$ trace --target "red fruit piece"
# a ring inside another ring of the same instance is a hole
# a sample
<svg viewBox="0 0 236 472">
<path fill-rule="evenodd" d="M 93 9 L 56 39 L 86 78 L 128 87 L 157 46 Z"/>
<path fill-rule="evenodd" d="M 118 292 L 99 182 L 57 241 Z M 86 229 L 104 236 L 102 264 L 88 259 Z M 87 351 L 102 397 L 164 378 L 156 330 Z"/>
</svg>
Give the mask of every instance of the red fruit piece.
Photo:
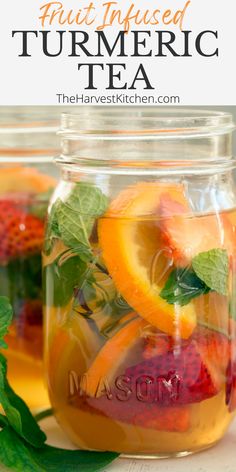
<svg viewBox="0 0 236 472">
<path fill-rule="evenodd" d="M 5 200 L 0 200 L 0 263 L 7 263 L 9 259 L 21 256 L 25 256 L 36 253 L 41 251 L 43 241 L 44 229 L 44 225 L 43 221 L 35 216 L 28 213 L 18 205 L 16 203 Z"/>
<path fill-rule="evenodd" d="M 227 405 L 230 412 L 233 412 L 236 408 L 236 361 L 232 362 L 230 361 L 227 368 L 226 377 L 226 405 Z"/>
<path fill-rule="evenodd" d="M 148 388 L 150 391 L 150 385 L 156 385 L 156 388 L 152 387 L 153 393 L 153 400 L 160 406 L 181 405 L 198 402 L 202 401 L 217 394 L 219 390 L 211 378 L 210 373 L 198 351 L 196 342 L 193 339 L 191 342 L 180 345 L 163 355 L 157 356 L 131 367 L 126 370 L 125 375 L 129 378 L 132 385 L 136 385 L 141 395 L 145 396 Z"/>
<path fill-rule="evenodd" d="M 84 409 L 92 409 L 93 413 L 98 413 L 111 419 L 123 422 L 124 423 L 142 427 L 159 431 L 180 432 L 184 432 L 188 430 L 190 426 L 190 410 L 188 406 L 179 406 L 161 407 L 155 403 L 141 402 L 134 393 L 130 399 L 126 401 L 122 401 L 115 395 L 110 399 L 104 396 L 96 399 L 94 398 L 87 398 L 82 407 Z"/>
<path fill-rule="evenodd" d="M 42 323 L 43 325 L 42 302 L 39 300 L 29 300 L 25 301 L 14 322 L 16 331 L 16 341 L 18 344 L 17 348 L 23 349 L 27 353 L 36 358 L 41 358 L 43 354 L 43 330 Z"/>
<path fill-rule="evenodd" d="M 42 308 L 42 302 L 39 300 L 27 300 L 29 301 L 25 301 L 21 309 L 18 314 L 17 319 L 19 327 L 21 326 L 24 330 L 24 326 L 28 325 L 29 326 L 42 326 L 43 319 Z"/>
</svg>

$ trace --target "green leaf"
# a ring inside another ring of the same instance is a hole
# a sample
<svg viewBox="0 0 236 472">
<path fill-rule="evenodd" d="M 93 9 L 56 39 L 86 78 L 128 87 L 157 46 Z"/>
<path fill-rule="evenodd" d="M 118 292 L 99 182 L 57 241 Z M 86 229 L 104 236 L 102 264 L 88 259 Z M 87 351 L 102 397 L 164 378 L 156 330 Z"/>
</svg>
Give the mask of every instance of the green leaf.
<svg viewBox="0 0 236 472">
<path fill-rule="evenodd" d="M 8 383 L 7 378 L 7 364 L 6 360 L 2 354 L 0 354 L 0 403 L 3 408 L 10 425 L 14 430 L 30 444 L 36 447 L 41 447 L 44 443 L 46 439 L 45 434 L 41 430 L 38 425 L 27 406 L 24 402 L 12 389 Z"/>
<path fill-rule="evenodd" d="M 192 299 L 204 294 L 208 293 L 210 289 L 206 285 L 196 274 L 191 268 L 175 268 L 171 273 L 164 287 L 160 293 L 160 296 L 164 299 L 170 304 L 178 304 L 183 306 L 189 303 Z"/>
<path fill-rule="evenodd" d="M 44 292 L 46 296 L 47 302 L 50 306 L 63 306 L 67 304 L 73 296 L 76 287 L 80 287 L 87 281 L 87 272 L 91 279 L 87 264 L 81 259 L 79 255 L 74 255 L 73 253 L 66 257 L 65 255 L 61 255 L 51 264 L 44 267 L 43 279 L 45 288 Z"/>
<path fill-rule="evenodd" d="M 44 245 L 43 249 L 46 255 L 50 254 L 52 250 L 55 237 L 56 238 L 60 238 L 61 235 L 59 229 L 58 225 L 57 212 L 58 208 L 60 205 L 60 199 L 59 199 L 51 206 L 50 216 L 47 221 L 45 235 Z"/>
<path fill-rule="evenodd" d="M 12 321 L 13 313 L 13 311 L 8 299 L 8 298 L 4 297 L 0 297 L 0 348 L 6 348 L 7 346 L 4 340 L 5 335 L 8 333 L 8 329 Z"/>
<path fill-rule="evenodd" d="M 118 457 L 118 454 L 109 452 L 99 453 L 100 452 L 80 451 L 73 451 L 60 449 L 45 445 L 40 449 L 36 449 L 26 444 L 9 428 L 5 428 L 0 434 L 0 461 L 6 466 L 18 472 L 49 472 L 53 471 L 60 472 L 70 472 L 74 471 L 89 472 L 98 472 L 108 465 Z"/>
<path fill-rule="evenodd" d="M 220 294 L 227 295 L 228 280 L 229 270 L 229 261 L 227 251 L 223 249 L 212 249 L 212 250 L 205 252 L 200 253 L 200 254 L 193 258 L 192 265 L 194 270 L 197 275 L 210 289 L 214 290 Z"/>
<path fill-rule="evenodd" d="M 51 408 L 41 411 L 34 416 L 35 420 L 38 422 L 39 422 L 43 419 L 53 416 L 54 413 L 52 408 Z"/>
<path fill-rule="evenodd" d="M 5 426 L 9 426 L 9 423 L 6 417 L 7 416 L 5 416 L 1 414 L 0 415 L 0 429 L 4 428 Z"/>
<path fill-rule="evenodd" d="M 100 189 L 91 184 L 80 182 L 74 185 L 74 187 L 67 199 L 63 202 L 58 203 L 57 212 L 58 225 L 62 240 L 69 247 L 76 247 L 80 244 L 90 247 L 89 240 L 93 227 L 96 218 L 104 213 L 107 207 L 108 203 L 107 197 L 102 193 Z"/>
</svg>

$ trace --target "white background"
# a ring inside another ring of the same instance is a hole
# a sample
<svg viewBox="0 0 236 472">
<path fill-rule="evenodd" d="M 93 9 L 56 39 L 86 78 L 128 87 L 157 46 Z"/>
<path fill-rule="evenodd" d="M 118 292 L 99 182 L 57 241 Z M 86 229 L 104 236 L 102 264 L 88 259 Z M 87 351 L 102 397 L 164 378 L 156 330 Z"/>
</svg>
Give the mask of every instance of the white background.
<svg viewBox="0 0 236 472">
<path fill-rule="evenodd" d="M 205 29 L 218 30 L 219 34 L 218 44 L 220 52 L 219 58 L 205 58 L 195 54 L 192 58 L 181 57 L 155 58 L 109 58 L 109 62 L 127 62 L 128 70 L 125 79 L 132 81 L 135 69 L 140 61 L 144 63 L 155 85 L 155 94 L 162 95 L 179 95 L 181 99 L 180 105 L 236 105 L 235 57 L 236 35 L 235 21 L 236 15 L 236 0 L 230 0 L 192 0 L 184 22 L 184 30 L 191 30 L 196 34 Z M 0 105 L 57 105 L 56 93 L 63 93 L 71 95 L 84 93 L 85 75 L 77 70 L 77 62 L 88 62 L 88 58 L 71 58 L 67 57 L 69 45 L 65 44 L 65 53 L 57 58 L 48 58 L 43 55 L 41 49 L 41 40 L 33 38 L 30 46 L 32 57 L 26 58 L 18 57 L 20 50 L 20 40 L 11 37 L 12 30 L 37 30 L 42 28 L 38 19 L 39 9 L 47 0 L 9 0 L 2 2 L 0 14 L 0 62 L 1 66 L 0 83 Z M 143 9 L 147 8 L 152 9 L 180 8 L 185 4 L 185 0 L 133 0 L 136 5 Z M 68 9 L 73 8 L 75 11 L 89 3 L 87 0 L 61 0 Z M 106 94 L 106 73 L 99 73 L 97 77 L 99 81 L 99 90 L 90 92 L 94 95 Z M 124 9 L 133 2 L 125 0 L 118 0 L 118 4 Z M 147 29 L 170 29 L 170 26 L 147 27 Z M 68 29 L 86 30 L 86 26 L 72 26 Z M 113 28 L 109 33 L 109 37 L 114 39 L 117 30 Z M 92 58 L 91 62 L 107 61 L 106 59 Z M 98 6 L 104 2 L 95 0 L 94 3 Z M 176 33 L 179 28 L 171 26 Z M 147 93 L 139 89 L 139 94 Z"/>
</svg>

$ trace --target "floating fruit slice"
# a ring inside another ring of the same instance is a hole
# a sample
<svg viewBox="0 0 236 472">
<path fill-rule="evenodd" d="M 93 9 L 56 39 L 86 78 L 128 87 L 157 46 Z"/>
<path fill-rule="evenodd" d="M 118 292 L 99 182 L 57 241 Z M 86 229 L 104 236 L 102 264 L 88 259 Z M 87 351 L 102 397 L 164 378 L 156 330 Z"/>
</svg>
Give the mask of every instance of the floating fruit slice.
<svg viewBox="0 0 236 472">
<path fill-rule="evenodd" d="M 98 354 L 87 372 L 85 380 L 86 380 L 85 387 L 86 394 L 93 397 L 102 395 L 102 390 L 104 386 L 109 384 L 115 372 L 127 354 L 127 350 L 131 348 L 133 344 L 137 341 L 138 336 L 142 331 L 143 327 L 147 324 L 141 318 L 136 318 L 122 328 L 111 338 L 107 341 Z"/>
<path fill-rule="evenodd" d="M 165 354 L 151 358 L 126 369 L 125 373 L 125 377 L 130 379 L 130 385 L 136 385 L 139 396 L 150 398 L 160 407 L 177 406 L 200 402 L 217 394 L 219 391 L 218 385 L 215 385 L 214 380 L 211 376 L 207 366 L 206 359 L 200 354 L 198 344 L 194 339 L 190 341 L 184 341 L 182 345 L 178 345 L 170 351 Z M 148 394 L 147 384 L 150 388 Z"/>
<path fill-rule="evenodd" d="M 114 394 L 111 400 L 105 397 L 102 397 L 98 399 L 87 399 L 85 404 L 82 406 L 86 409 L 88 404 L 94 413 L 98 412 L 102 415 L 116 421 L 158 431 L 179 432 L 184 432 L 188 430 L 190 426 L 190 410 L 189 406 L 171 407 L 160 407 L 155 404 L 155 402 L 151 403 L 140 402 L 136 397 L 134 391 L 132 396 L 124 402 L 119 400 Z"/>
<path fill-rule="evenodd" d="M 226 405 L 227 405 L 230 412 L 231 412 L 235 411 L 236 407 L 236 361 L 229 361 L 229 363 L 227 367 L 226 390 Z"/>
<path fill-rule="evenodd" d="M 55 187 L 56 183 L 55 179 L 45 174 L 41 174 L 37 169 L 30 168 L 19 165 L 12 167 L 2 168 L 0 174 L 0 195 L 2 194 L 14 192 L 32 192 L 41 193 L 46 192 L 50 189 Z"/>
<path fill-rule="evenodd" d="M 185 266 L 191 263 L 192 258 L 198 254 L 216 248 L 223 248 L 228 249 L 231 255 L 235 244 L 234 239 L 233 228 L 226 214 L 218 214 L 203 216 L 197 216 L 192 213 L 187 201 L 180 203 L 170 194 L 166 193 L 160 198 L 160 214 L 162 218 L 161 223 L 163 243 L 171 249 L 171 255 L 178 266 Z"/>
<path fill-rule="evenodd" d="M 152 325 L 169 334 L 186 338 L 190 336 L 196 324 L 195 310 L 192 303 L 182 307 L 168 304 L 159 294 L 164 285 L 170 269 L 171 263 L 168 257 L 170 252 L 168 248 L 161 248 L 161 238 L 158 217 L 159 205 L 162 194 L 169 193 L 179 203 L 186 204 L 183 186 L 179 184 L 143 182 L 123 190 L 112 203 L 104 217 L 98 223 L 98 234 L 104 260 L 118 290 L 132 308 Z"/>
</svg>

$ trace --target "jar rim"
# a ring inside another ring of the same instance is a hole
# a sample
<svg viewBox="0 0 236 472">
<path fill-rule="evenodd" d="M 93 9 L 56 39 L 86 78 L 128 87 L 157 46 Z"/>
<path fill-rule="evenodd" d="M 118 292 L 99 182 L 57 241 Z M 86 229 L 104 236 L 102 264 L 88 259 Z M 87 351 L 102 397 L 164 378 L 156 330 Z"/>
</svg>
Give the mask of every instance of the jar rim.
<svg viewBox="0 0 236 472">
<path fill-rule="evenodd" d="M 60 146 L 59 138 L 57 134 L 60 122 L 60 113 L 56 107 L 48 107 L 11 106 L 7 107 L 0 107 L 0 164 L 17 163 L 29 164 L 49 163 L 53 161 L 53 157 L 59 152 Z"/>
<path fill-rule="evenodd" d="M 133 138 L 138 139 L 168 139 L 182 136 L 185 137 L 199 137 L 209 135 L 217 135 L 231 133 L 235 127 L 232 114 L 228 112 L 176 107 L 177 108 L 165 107 L 97 107 L 91 111 L 91 107 L 86 107 L 75 113 L 63 113 L 61 119 L 61 127 L 59 133 L 62 137 L 74 139 L 112 139 L 116 140 Z"/>
</svg>

